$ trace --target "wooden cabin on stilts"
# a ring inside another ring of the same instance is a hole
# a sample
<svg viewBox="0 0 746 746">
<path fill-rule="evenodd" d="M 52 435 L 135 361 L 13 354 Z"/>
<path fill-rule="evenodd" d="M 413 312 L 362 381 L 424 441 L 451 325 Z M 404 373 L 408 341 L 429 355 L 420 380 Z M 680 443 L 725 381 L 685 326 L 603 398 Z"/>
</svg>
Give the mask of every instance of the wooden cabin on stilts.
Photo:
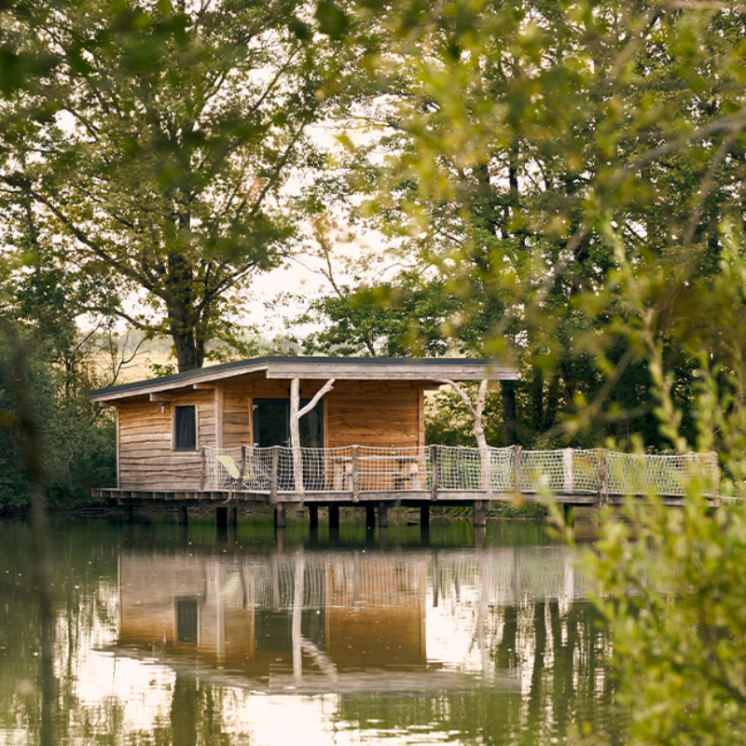
<svg viewBox="0 0 746 746">
<path fill-rule="evenodd" d="M 517 380 L 516 366 L 492 360 L 307 357 L 272 356 L 229 363 L 150 380 L 139 381 L 89 392 L 90 401 L 116 407 L 117 459 L 117 486 L 95 490 L 95 496 L 113 498 L 126 509 L 138 504 L 159 502 L 178 505 L 180 522 L 186 523 L 187 507 L 202 501 L 222 501 L 217 522 L 235 521 L 235 507 L 240 501 L 274 504 L 277 526 L 284 525 L 286 504 L 302 503 L 308 507 L 312 524 L 318 524 L 318 507 L 328 506 L 330 525 L 338 525 L 340 505 L 355 505 L 378 510 L 379 525 L 385 524 L 387 506 L 405 503 L 420 505 L 425 523 L 429 518 L 427 507 L 432 501 L 476 501 L 477 514 L 483 514 L 483 500 L 492 497 L 482 463 L 470 489 L 444 491 L 445 484 L 434 475 L 433 456 L 425 445 L 424 390 L 448 384 L 468 399 L 459 383 L 479 381 L 480 393 L 470 410 L 480 418 L 488 381 Z"/>
</svg>

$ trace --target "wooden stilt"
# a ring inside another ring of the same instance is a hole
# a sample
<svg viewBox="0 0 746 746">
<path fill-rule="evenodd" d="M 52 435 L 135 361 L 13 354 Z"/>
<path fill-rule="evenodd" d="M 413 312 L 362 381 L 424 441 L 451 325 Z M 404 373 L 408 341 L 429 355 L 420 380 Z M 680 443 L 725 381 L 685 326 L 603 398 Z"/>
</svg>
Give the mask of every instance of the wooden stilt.
<svg viewBox="0 0 746 746">
<path fill-rule="evenodd" d="M 486 514 L 484 505 L 484 501 L 478 500 L 474 501 L 473 516 L 473 522 L 475 528 L 479 527 L 480 528 L 486 527 Z"/>
<path fill-rule="evenodd" d="M 338 529 L 340 524 L 340 520 L 339 505 L 330 505 L 328 509 L 329 521 L 329 529 Z"/>
<path fill-rule="evenodd" d="M 228 526 L 232 528 L 237 528 L 238 522 L 237 507 L 232 508 L 228 509 Z"/>
<path fill-rule="evenodd" d="M 132 524 L 133 520 L 134 512 L 132 505 L 125 505 L 123 508 L 123 519 L 126 524 Z"/>
<path fill-rule="evenodd" d="M 387 506 L 383 503 L 379 503 L 378 516 L 378 523 L 379 529 L 387 528 L 388 524 L 387 517 Z"/>
<path fill-rule="evenodd" d="M 186 506 L 179 506 L 177 512 L 177 520 L 179 526 L 188 526 L 188 510 Z"/>
<path fill-rule="evenodd" d="M 575 511 L 572 505 L 565 503 L 563 506 L 563 515 L 564 521 L 566 526 L 570 527 L 574 527 Z"/>
<path fill-rule="evenodd" d="M 420 524 L 422 528 L 429 528 L 430 524 L 430 508 L 428 504 L 424 504 L 420 506 Z"/>
<path fill-rule="evenodd" d="M 476 547 L 481 548 L 484 546 L 486 538 L 486 526 L 478 526 L 474 525 L 474 542 Z"/>
<path fill-rule="evenodd" d="M 274 523 L 276 529 L 285 529 L 286 525 L 286 516 L 285 505 L 282 503 L 278 503 L 275 508 L 274 515 Z"/>
<path fill-rule="evenodd" d="M 217 526 L 221 528 L 227 527 L 228 523 L 228 508 L 224 507 L 218 507 L 216 510 L 216 516 Z"/>
<path fill-rule="evenodd" d="M 319 523 L 318 514 L 318 506 L 314 505 L 308 505 L 309 514 L 310 528 L 314 529 L 318 528 Z"/>
<path fill-rule="evenodd" d="M 370 505 L 366 505 L 366 528 L 371 529 L 375 528 L 375 510 L 374 506 Z"/>
</svg>

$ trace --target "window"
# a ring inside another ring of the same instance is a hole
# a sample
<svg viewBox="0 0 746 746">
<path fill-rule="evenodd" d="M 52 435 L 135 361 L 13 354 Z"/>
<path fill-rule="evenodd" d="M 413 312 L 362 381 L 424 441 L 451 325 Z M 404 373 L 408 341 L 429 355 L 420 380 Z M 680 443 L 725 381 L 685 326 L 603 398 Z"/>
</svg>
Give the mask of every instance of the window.
<svg viewBox="0 0 746 746">
<path fill-rule="evenodd" d="M 193 404 L 189 406 L 174 406 L 174 450 L 195 451 L 197 446 L 196 408 Z"/>
<path fill-rule="evenodd" d="M 178 642 L 191 643 L 197 643 L 199 635 L 199 612 L 197 599 L 186 597 L 176 597 L 176 637 Z"/>
</svg>

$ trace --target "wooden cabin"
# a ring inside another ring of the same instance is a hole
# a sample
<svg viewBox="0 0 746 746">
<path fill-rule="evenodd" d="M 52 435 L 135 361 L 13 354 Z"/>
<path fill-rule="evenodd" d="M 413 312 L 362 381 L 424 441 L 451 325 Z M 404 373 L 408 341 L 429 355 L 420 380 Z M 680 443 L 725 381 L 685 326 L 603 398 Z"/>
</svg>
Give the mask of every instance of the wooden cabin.
<svg viewBox="0 0 746 746">
<path fill-rule="evenodd" d="M 425 446 L 424 391 L 451 382 L 518 379 L 517 367 L 492 360 L 304 357 L 271 356 L 229 363 L 150 380 L 139 381 L 89 392 L 90 401 L 116 407 L 117 457 L 117 489 L 133 494 L 143 491 L 199 491 L 205 489 L 205 449 L 286 447 L 292 442 L 307 447 L 328 450 L 353 446 L 386 449 L 397 452 Z"/>
</svg>

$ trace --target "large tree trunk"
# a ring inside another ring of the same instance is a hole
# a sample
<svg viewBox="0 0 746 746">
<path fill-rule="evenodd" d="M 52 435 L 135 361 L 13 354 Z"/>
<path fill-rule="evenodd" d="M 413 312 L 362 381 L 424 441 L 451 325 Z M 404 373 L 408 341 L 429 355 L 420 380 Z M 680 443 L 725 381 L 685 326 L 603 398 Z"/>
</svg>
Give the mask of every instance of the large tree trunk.
<svg viewBox="0 0 746 746">
<path fill-rule="evenodd" d="M 196 336 L 193 329 L 185 328 L 182 324 L 171 322 L 170 329 L 176 355 L 179 372 L 187 371 L 202 368 L 204 361 L 204 348 L 197 343 Z"/>
<path fill-rule="evenodd" d="M 178 254 L 172 254 L 168 256 L 169 291 L 166 301 L 168 315 L 169 331 L 173 341 L 179 372 L 183 372 L 201 368 L 204 362 L 205 345 L 204 334 L 199 332 L 197 314 L 194 307 L 193 271 L 188 259 Z"/>
</svg>

